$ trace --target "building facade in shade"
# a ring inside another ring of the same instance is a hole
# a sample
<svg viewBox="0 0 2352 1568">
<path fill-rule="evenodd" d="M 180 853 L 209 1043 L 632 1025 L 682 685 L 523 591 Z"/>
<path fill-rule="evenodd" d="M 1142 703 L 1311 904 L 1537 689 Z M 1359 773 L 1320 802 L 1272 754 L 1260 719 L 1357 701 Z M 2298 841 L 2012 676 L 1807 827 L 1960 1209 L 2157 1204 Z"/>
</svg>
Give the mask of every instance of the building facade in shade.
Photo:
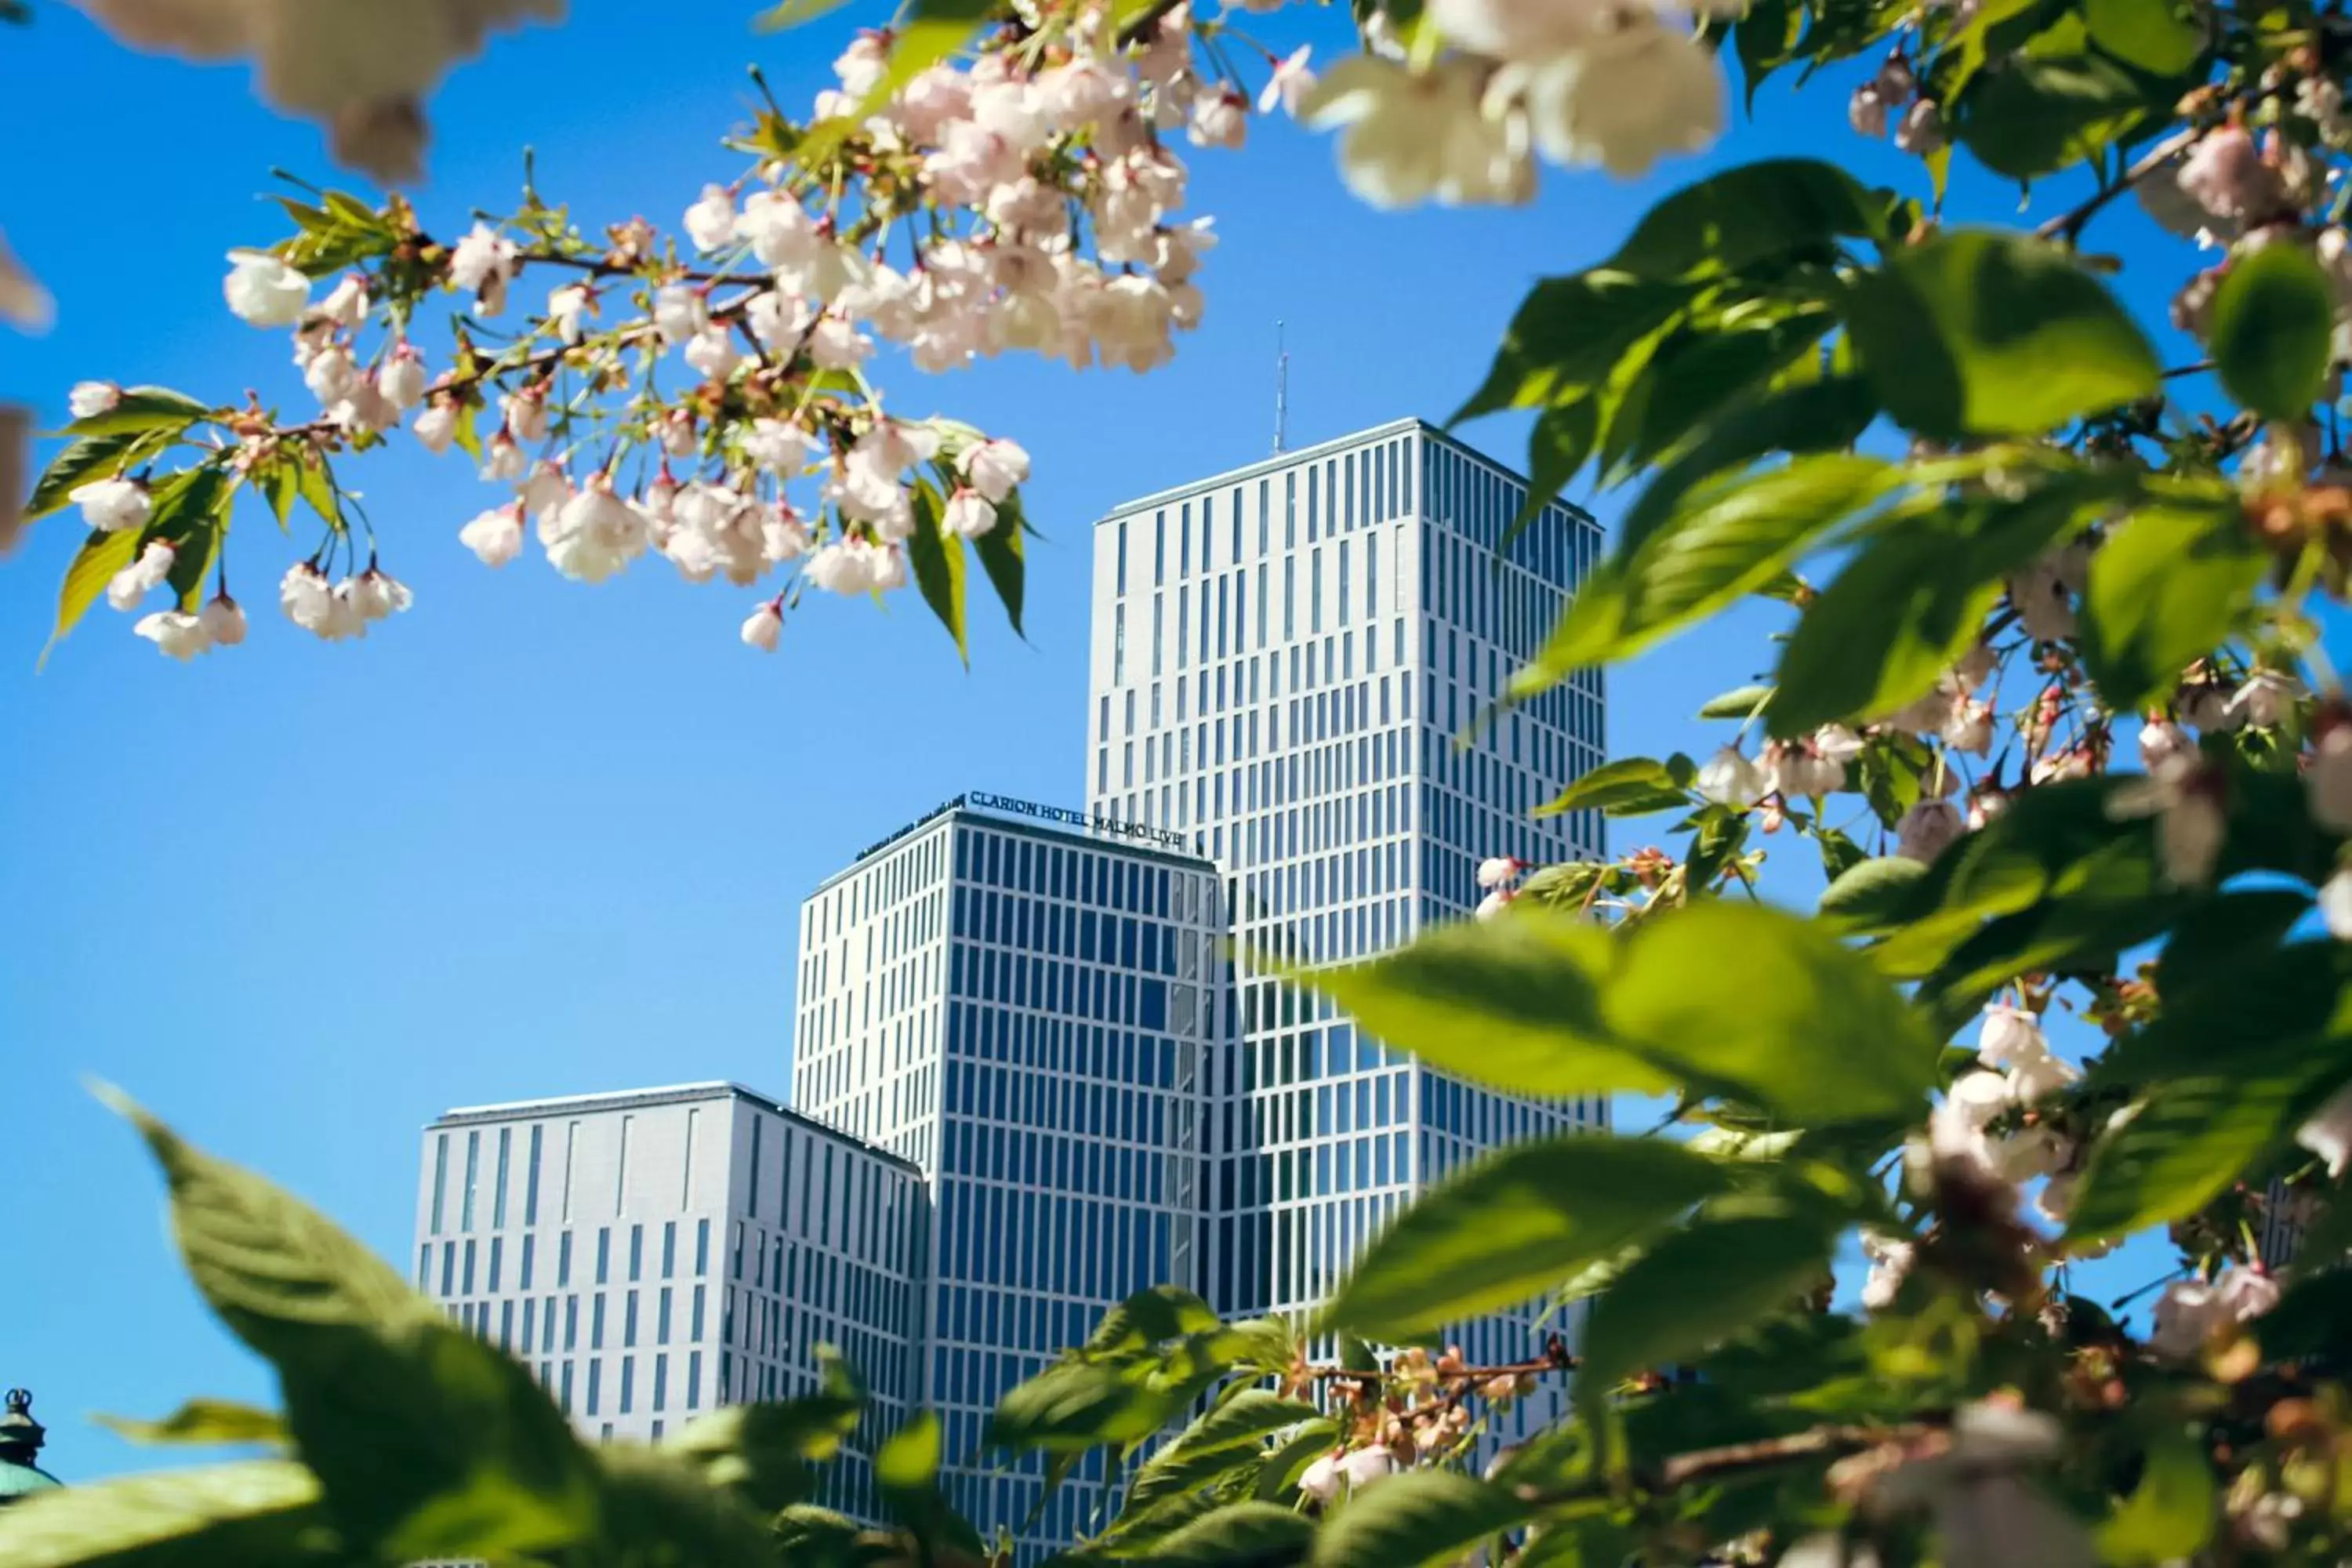
<svg viewBox="0 0 2352 1568">
<path fill-rule="evenodd" d="M 814 892 L 801 911 L 793 1100 L 804 1110 L 915 1163 L 929 1179 L 936 1218 L 924 1263 L 924 1340 L 911 1394 L 942 1416 L 947 1460 L 941 1484 L 967 1518 L 1019 1528 L 1043 1500 L 1045 1511 L 1022 1535 L 1030 1546 L 1070 1542 L 1103 1498 L 1099 1454 L 1046 1500 L 1041 1462 L 1003 1469 L 982 1445 L 985 1418 L 1003 1393 L 1087 1338 L 1105 1310 L 1142 1287 L 1171 1281 L 1198 1287 L 1202 1264 L 1205 1068 L 1226 1016 L 1223 921 L 1215 868 L 1169 845 L 1175 836 L 1097 822 L 979 795 L 958 797 L 864 854 Z"/>
<path fill-rule="evenodd" d="M 416 1285 L 460 1323 L 521 1359 L 586 1435 L 651 1441 L 711 1407 L 813 1393 L 819 1382 L 818 1347 L 836 1346 L 866 1379 L 875 1412 L 840 1463 L 824 1470 L 827 1504 L 860 1514 L 870 1511 L 866 1435 L 894 1429 L 909 1408 L 921 1332 L 919 1280 L 929 1239 L 929 1193 L 916 1166 L 735 1084 L 707 1084 L 451 1110 L 425 1128 L 417 1204 Z"/>
<path fill-rule="evenodd" d="M 1541 1103 L 1481 1090 L 1373 1047 L 1327 1004 L 1286 988 L 1253 954 L 1325 963 L 1369 956 L 1475 908 L 1478 861 L 1502 854 L 1534 862 L 1599 857 L 1603 839 L 1596 813 L 1535 817 L 1535 807 L 1602 759 L 1602 691 L 1596 671 L 1496 713 L 1511 674 L 1533 655 L 1602 542 L 1590 517 L 1551 500 L 1514 537 L 1528 495 L 1523 479 L 1419 421 L 1401 421 L 1120 505 L 1096 525 L 1087 770 L 1090 809 L 1183 834 L 1219 868 L 1232 919 L 1238 1026 L 1210 1064 L 1206 1279 L 1211 1300 L 1229 1313 L 1307 1310 L 1325 1300 L 1355 1253 L 1413 1194 L 1481 1150 L 1567 1127 L 1606 1125 L 1606 1100 Z M 1464 1349 L 1478 1363 L 1531 1354 L 1538 1324 L 1520 1312 L 1461 1328 Z"/>
</svg>

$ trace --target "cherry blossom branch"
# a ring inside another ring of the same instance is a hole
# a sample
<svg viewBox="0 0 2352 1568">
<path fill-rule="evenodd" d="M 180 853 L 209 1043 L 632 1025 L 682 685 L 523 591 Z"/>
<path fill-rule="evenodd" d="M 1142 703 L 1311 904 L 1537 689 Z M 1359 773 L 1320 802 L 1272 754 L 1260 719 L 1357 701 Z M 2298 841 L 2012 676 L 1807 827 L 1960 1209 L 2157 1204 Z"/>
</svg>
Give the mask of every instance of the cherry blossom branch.
<svg viewBox="0 0 2352 1568">
<path fill-rule="evenodd" d="M 2202 127 L 2191 125 L 2164 139 L 2136 161 L 2116 182 L 2097 191 L 2073 208 L 2042 224 L 2035 232 L 2038 237 L 2047 240 L 2061 240 L 2072 246 L 2095 215 L 2154 171 L 2196 142 L 2204 133 Z"/>
</svg>

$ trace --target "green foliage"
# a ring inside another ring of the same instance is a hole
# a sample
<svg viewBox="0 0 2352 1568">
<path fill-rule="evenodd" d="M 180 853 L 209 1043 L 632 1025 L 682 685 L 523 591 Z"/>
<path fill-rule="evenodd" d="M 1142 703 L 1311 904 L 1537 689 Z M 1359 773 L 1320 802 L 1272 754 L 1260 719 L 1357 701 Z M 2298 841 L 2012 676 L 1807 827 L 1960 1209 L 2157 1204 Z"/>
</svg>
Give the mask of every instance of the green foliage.
<svg viewBox="0 0 2352 1568">
<path fill-rule="evenodd" d="M 2336 303 L 2329 283 L 2312 257 L 2293 242 L 2267 246 L 2234 262 L 2212 300 L 2211 349 L 2223 387 L 2257 414 L 2283 422 L 2303 419 L 2318 398 L 2330 360 Z"/>
<path fill-rule="evenodd" d="M 1671 1226 L 1694 1205 L 1727 1188 L 1731 1178 L 1721 1164 L 1667 1142 L 1578 1134 L 1511 1147 L 1486 1157 L 1434 1188 L 1365 1250 L 1327 1310 L 1329 1322 L 1381 1340 L 1409 1340 L 1539 1296 L 1583 1268 Z"/>
<path fill-rule="evenodd" d="M 2226 641 L 2239 627 L 2268 563 L 2248 531 L 2233 498 L 2200 504 L 2185 502 L 2142 507 L 2107 538 L 2094 561 L 2083 614 L 2083 658 L 2107 703 L 2119 711 L 2140 708 L 2168 699 L 2189 664 Z"/>
<path fill-rule="evenodd" d="M 279 1446 L 289 1439 L 283 1420 L 276 1414 L 226 1401 L 201 1398 L 187 1401 L 167 1416 L 153 1421 L 105 1415 L 98 1418 L 101 1424 L 126 1439 L 142 1444 L 207 1445 L 255 1443 Z"/>
<path fill-rule="evenodd" d="M 2098 1542 L 2103 1561 L 2133 1568 L 2155 1568 L 2202 1551 L 2214 1533 L 2217 1494 L 2208 1455 L 2196 1436 L 2176 1423 L 2150 1432 L 2139 1484 L 2099 1529 Z"/>
<path fill-rule="evenodd" d="M 1816 1287 L 1825 1273 L 1837 1227 L 1811 1215 L 1767 1213 L 1707 1215 L 1659 1240 L 1623 1271 L 1596 1303 L 1587 1331 L 1580 1378 L 1590 1399 L 1633 1373 L 1694 1355 Z"/>
<path fill-rule="evenodd" d="M 1395 1476 L 1351 1500 L 1317 1537 L 1310 1561 L 1315 1568 L 1415 1568 L 1419 1564 L 1456 1561 L 1462 1552 L 1525 1521 L 1531 1511 L 1528 1504 L 1501 1489 L 1454 1472 L 1423 1471 Z"/>
<path fill-rule="evenodd" d="M 289 1460 L 273 1459 L 152 1474 L 37 1493 L 0 1511 L 0 1560 L 13 1568 L 207 1568 L 229 1563 L 247 1568 L 316 1563 L 322 1566 L 346 1562 L 320 1504 L 320 1484 L 306 1467 Z"/>
<path fill-rule="evenodd" d="M 2105 289 L 2057 247 L 1997 231 L 1952 231 L 1858 279 L 1846 306 L 1846 319 L 1860 363 L 1887 411 L 1909 428 L 1933 439 L 2036 434 L 2157 391 L 2158 366 L 2147 340 Z"/>
<path fill-rule="evenodd" d="M 1696 770 L 1688 758 L 1678 754 L 1664 763 L 1644 758 L 1627 758 L 1602 764 L 1583 774 L 1549 803 L 1535 809 L 1538 816 L 1591 808 L 1609 816 L 1635 816 L 1684 808 L 1692 803 L 1688 788 Z"/>
</svg>

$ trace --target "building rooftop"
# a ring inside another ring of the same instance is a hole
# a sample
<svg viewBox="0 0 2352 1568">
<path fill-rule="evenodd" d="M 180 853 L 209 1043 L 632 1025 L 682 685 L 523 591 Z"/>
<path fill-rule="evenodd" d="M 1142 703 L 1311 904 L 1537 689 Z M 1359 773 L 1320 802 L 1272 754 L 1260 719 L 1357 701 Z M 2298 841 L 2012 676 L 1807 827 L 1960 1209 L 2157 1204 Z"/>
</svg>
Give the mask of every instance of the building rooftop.
<svg viewBox="0 0 2352 1568">
<path fill-rule="evenodd" d="M 858 851 L 848 865 L 824 879 L 814 891 L 820 892 L 860 868 L 876 856 L 939 820 L 958 814 L 982 818 L 995 826 L 1013 827 L 1088 848 L 1110 849 L 1195 870 L 1209 867 L 1208 858 L 1192 847 L 1187 835 L 1109 816 L 981 792 L 969 792 L 948 800 Z"/>
<path fill-rule="evenodd" d="M 1416 432 L 1493 469 L 1496 474 L 1523 486 L 1528 482 L 1525 475 L 1422 418 L 1412 416 L 1343 435 L 1311 446 L 1285 450 L 1225 471 L 1191 480 L 1119 503 L 1097 521 L 1100 524 L 1147 508 L 1166 505 L 1210 489 L 1234 485 L 1369 441 Z M 1590 522 L 1591 514 L 1577 504 L 1557 496 L 1554 500 L 1573 517 Z"/>
<path fill-rule="evenodd" d="M 722 1099 L 738 1099 L 787 1118 L 816 1132 L 919 1174 L 915 1163 L 797 1110 L 771 1096 L 728 1079 L 515 1101 L 450 1109 L 427 1124 L 427 1131 L 462 1125 L 578 1113 L 601 1112 Z"/>
</svg>

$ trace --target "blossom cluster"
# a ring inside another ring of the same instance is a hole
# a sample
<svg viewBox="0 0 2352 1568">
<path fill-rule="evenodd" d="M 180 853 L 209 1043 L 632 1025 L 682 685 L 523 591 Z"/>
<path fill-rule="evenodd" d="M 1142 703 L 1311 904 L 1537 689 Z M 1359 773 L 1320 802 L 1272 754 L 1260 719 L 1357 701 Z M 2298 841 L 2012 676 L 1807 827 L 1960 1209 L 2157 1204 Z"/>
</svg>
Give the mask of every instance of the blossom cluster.
<svg viewBox="0 0 2352 1568">
<path fill-rule="evenodd" d="M 464 447 L 501 496 L 457 531 L 485 564 L 507 565 L 533 540 L 561 575 L 593 584 L 657 554 L 690 581 L 751 586 L 784 573 L 741 625 L 744 643 L 771 650 L 803 588 L 856 596 L 906 584 L 918 531 L 957 549 L 1017 521 L 1030 458 L 1017 443 L 948 419 L 901 417 L 867 379 L 886 348 L 929 373 L 1013 353 L 1141 372 L 1164 364 L 1204 310 L 1198 274 L 1215 240 L 1208 220 L 1183 216 L 1190 173 L 1177 148 L 1238 148 L 1253 114 L 1295 106 L 1315 83 L 1304 49 L 1276 58 L 1255 96 L 1233 71 L 1230 22 L 1197 23 L 1181 4 L 1118 30 L 1102 9 L 1069 7 L 984 35 L 969 58 L 935 62 L 900 83 L 891 73 L 893 35 L 860 33 L 803 122 L 764 115 L 744 174 L 707 186 L 682 212 L 675 241 L 637 219 L 591 243 L 540 203 L 445 241 L 428 235 L 397 197 L 380 212 L 316 214 L 286 246 L 232 252 L 223 293 L 232 312 L 257 327 L 287 331 L 316 416 L 282 423 L 256 410 L 215 413 L 237 444 L 225 461 L 247 475 L 373 446 L 404 432 L 430 454 Z M 351 637 L 407 601 L 337 516 L 327 537 L 282 584 L 288 616 L 322 638 Z M 151 479 L 128 465 L 82 485 L 73 496 L 95 528 L 145 527 Z M 436 294 L 462 304 L 445 364 L 415 329 Z M 121 389 L 91 382 L 75 392 L 78 418 L 105 412 Z M 329 240 L 356 253 L 352 269 L 314 279 Z M 223 644 L 167 622 L 167 652 Z"/>
<path fill-rule="evenodd" d="M 1341 61 L 1299 100 L 1299 115 L 1309 126 L 1339 129 L 1338 157 L 1342 176 L 1358 195 L 1379 206 L 1403 207 L 1431 200 L 1456 204 L 1520 203 L 1533 198 L 1536 156 L 1570 168 L 1597 167 L 1627 178 L 1645 174 L 1660 158 L 1700 151 L 1722 133 L 1726 89 L 1714 58 L 1671 5 L 1637 0 L 1433 0 L 1423 20 L 1455 49 L 1438 58 L 1407 47 L 1385 30 L 1383 13 L 1373 13 L 1364 54 Z M 1715 0 L 1694 0 L 1682 13 L 1716 14 Z"/>
</svg>

